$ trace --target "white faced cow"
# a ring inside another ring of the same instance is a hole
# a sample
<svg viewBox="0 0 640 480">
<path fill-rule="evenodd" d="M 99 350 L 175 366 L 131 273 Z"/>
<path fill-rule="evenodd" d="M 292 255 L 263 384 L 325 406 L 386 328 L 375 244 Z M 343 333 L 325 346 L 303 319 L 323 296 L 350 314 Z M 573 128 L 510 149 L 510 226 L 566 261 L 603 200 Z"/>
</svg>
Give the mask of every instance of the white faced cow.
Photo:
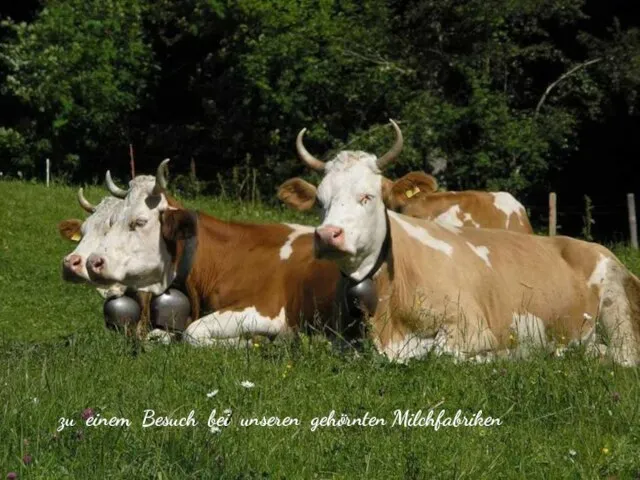
<svg viewBox="0 0 640 480">
<path fill-rule="evenodd" d="M 154 184 L 141 184 L 134 178 L 124 196 L 124 204 L 110 230 L 101 240 L 87 261 L 90 278 L 100 284 L 121 283 L 137 290 L 161 294 L 172 284 L 185 258 L 191 258 L 185 289 L 191 302 L 191 317 L 195 320 L 184 329 L 183 338 L 195 345 L 242 344 L 253 335 L 272 337 L 293 332 L 303 325 L 318 324 L 332 316 L 336 282 L 340 279 L 338 269 L 332 262 L 313 259 L 313 227 L 289 224 L 253 224 L 220 220 L 204 213 L 186 210 L 166 192 L 165 161 L 159 165 Z M 199 318 L 200 304 L 212 313 Z M 162 331 L 151 331 L 152 336 L 162 337 Z"/>
<path fill-rule="evenodd" d="M 377 300 L 369 310 L 368 321 L 373 342 L 381 352 L 396 360 L 420 356 L 430 351 L 452 354 L 458 358 L 487 358 L 510 351 L 513 342 L 522 347 L 534 345 L 555 348 L 581 342 L 596 346 L 596 323 L 600 323 L 608 341 L 608 351 L 616 362 L 633 366 L 640 361 L 640 281 L 606 248 L 600 245 L 563 236 L 544 237 L 493 229 L 457 228 L 388 211 L 382 199 L 382 170 L 399 155 L 403 144 L 400 128 L 391 120 L 397 136 L 393 148 L 381 158 L 363 151 L 343 151 L 326 164 L 313 157 L 302 145 L 303 129 L 298 136 L 298 154 L 307 165 L 325 173 L 317 189 L 317 198 L 323 209 L 323 221 L 315 230 L 316 258 L 331 259 L 355 286 L 372 281 Z"/>
<path fill-rule="evenodd" d="M 80 188 L 77 195 L 78 202 L 83 209 L 90 214 L 84 221 L 77 219 L 69 219 L 59 222 L 58 227 L 59 233 L 63 238 L 77 243 L 76 248 L 62 259 L 62 277 L 65 281 L 77 283 L 93 283 L 88 274 L 86 266 L 86 259 L 97 246 L 102 238 L 109 229 L 117 211 L 121 208 L 123 203 L 121 199 L 111 196 L 104 197 L 97 205 L 91 204 L 84 196 L 82 187 Z M 125 292 L 125 286 L 115 284 L 107 288 L 97 288 L 98 293 L 103 297 L 120 296 Z"/>
</svg>

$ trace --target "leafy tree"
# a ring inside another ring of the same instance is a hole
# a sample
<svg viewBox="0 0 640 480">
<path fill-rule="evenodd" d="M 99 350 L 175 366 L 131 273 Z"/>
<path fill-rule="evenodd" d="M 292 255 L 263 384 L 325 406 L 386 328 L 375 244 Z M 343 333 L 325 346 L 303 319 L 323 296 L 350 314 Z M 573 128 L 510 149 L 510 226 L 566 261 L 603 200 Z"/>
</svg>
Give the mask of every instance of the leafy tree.
<svg viewBox="0 0 640 480">
<path fill-rule="evenodd" d="M 0 147 L 3 156 L 9 158 L 13 166 L 32 174 L 43 157 L 49 156 L 60 173 L 74 174 L 83 166 L 85 174 L 93 170 L 95 166 L 113 157 L 117 148 L 125 152 L 129 113 L 137 109 L 146 87 L 146 78 L 152 66 L 152 53 L 144 37 L 142 18 L 145 6 L 140 0 L 112 0 L 106 1 L 55 0 L 47 2 L 32 23 L 16 23 L 8 19 L 2 25 L 13 33 L 12 38 L 0 46 L 0 60 L 8 72 L 2 85 L 2 93 L 14 107 L 14 125 L 0 130 Z"/>
</svg>

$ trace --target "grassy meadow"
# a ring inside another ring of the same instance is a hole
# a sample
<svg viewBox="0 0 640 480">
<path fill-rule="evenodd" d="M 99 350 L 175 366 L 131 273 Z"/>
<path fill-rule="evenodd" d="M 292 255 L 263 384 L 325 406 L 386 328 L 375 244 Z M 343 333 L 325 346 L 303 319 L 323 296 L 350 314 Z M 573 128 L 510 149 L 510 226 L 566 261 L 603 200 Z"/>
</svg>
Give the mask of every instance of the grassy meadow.
<svg viewBox="0 0 640 480">
<path fill-rule="evenodd" d="M 457 365 L 445 358 L 429 358 L 404 365 L 388 363 L 369 348 L 359 355 L 336 351 L 320 338 L 303 338 L 301 342 L 262 343 L 245 350 L 201 349 L 180 344 L 145 347 L 103 328 L 101 297 L 89 286 L 63 283 L 60 273 L 61 258 L 74 247 L 59 237 L 56 225 L 61 219 L 86 217 L 75 201 L 76 188 L 0 181 L 0 478 L 271 479 L 535 479 L 640 479 L 640 377 L 638 368 L 622 368 L 571 352 L 564 358 L 536 357 L 528 361 Z M 312 218 L 289 211 L 207 198 L 183 203 L 221 217 L 256 221 L 313 222 Z M 430 408 L 435 416 L 453 417 L 459 409 L 464 416 L 500 419 L 500 426 L 405 426 L 394 424 L 395 411 L 429 414 Z M 318 424 L 333 411 L 336 417 L 385 419 L 367 426 Z M 152 409 L 155 417 L 188 418 L 191 412 L 198 425 L 148 426 Z M 240 425 L 243 419 L 264 417 L 297 418 L 298 425 Z M 636 274 L 640 273 L 640 254 L 622 246 L 612 248 Z M 107 192 L 102 187 L 89 187 L 84 194 L 95 203 Z M 88 426 L 85 419 L 93 415 L 93 421 L 114 419 L 115 425 Z M 62 416 L 68 420 L 67 427 L 58 432 Z M 211 414 L 218 422 L 208 426 Z"/>
</svg>

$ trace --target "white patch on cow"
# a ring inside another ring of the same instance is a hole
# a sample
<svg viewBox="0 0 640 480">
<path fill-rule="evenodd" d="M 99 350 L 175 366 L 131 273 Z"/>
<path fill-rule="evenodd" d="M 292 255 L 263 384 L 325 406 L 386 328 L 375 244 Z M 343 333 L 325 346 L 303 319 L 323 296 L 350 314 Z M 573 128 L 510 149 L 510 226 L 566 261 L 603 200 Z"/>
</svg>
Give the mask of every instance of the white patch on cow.
<svg viewBox="0 0 640 480">
<path fill-rule="evenodd" d="M 175 336 L 174 334 L 170 333 L 165 330 L 159 329 L 153 329 L 147 334 L 146 339 L 148 341 L 167 345 L 171 343 Z"/>
<path fill-rule="evenodd" d="M 281 260 L 286 260 L 292 255 L 293 251 L 292 245 L 295 240 L 300 236 L 307 233 L 312 233 L 315 229 L 312 227 L 295 224 L 284 224 L 291 228 L 292 228 L 292 232 L 288 235 L 287 240 L 284 245 L 280 249 L 279 254 Z"/>
<path fill-rule="evenodd" d="M 505 228 L 509 228 L 510 216 L 515 213 L 517 215 L 520 222 L 522 225 L 522 220 L 521 216 L 524 209 L 521 203 L 516 200 L 512 195 L 506 192 L 490 192 L 494 197 L 494 206 L 505 214 L 507 218 L 506 221 Z"/>
<path fill-rule="evenodd" d="M 403 339 L 398 341 L 391 342 L 382 349 L 382 353 L 390 359 L 399 363 L 406 363 L 406 361 L 412 358 L 419 358 L 425 355 L 432 350 L 435 344 L 435 338 L 426 338 L 418 336 L 414 334 L 410 334 Z"/>
<path fill-rule="evenodd" d="M 463 222 L 459 219 L 460 209 L 460 205 L 453 205 L 446 211 L 442 213 L 435 218 L 435 221 L 444 225 L 450 225 L 456 227 L 463 227 Z"/>
<path fill-rule="evenodd" d="M 488 267 L 492 268 L 492 266 L 488 257 L 489 253 L 490 253 L 488 247 L 484 246 L 475 246 L 469 242 L 467 241 L 466 243 L 473 252 L 478 256 L 486 263 Z"/>
<path fill-rule="evenodd" d="M 472 223 L 475 228 L 480 228 L 480 224 L 474 221 L 471 214 L 469 213 L 464 213 L 463 218 L 464 222 L 468 222 Z"/>
<path fill-rule="evenodd" d="M 277 335 L 284 332 L 288 329 L 285 319 L 285 311 L 283 306 L 278 315 L 273 318 L 261 315 L 254 306 L 238 311 L 229 311 L 215 312 L 202 317 L 188 326 L 183 335 L 187 343 L 197 346 L 212 345 L 223 339 L 236 339 L 245 335 Z"/>
<path fill-rule="evenodd" d="M 602 285 L 605 281 L 609 263 L 610 259 L 604 255 L 600 254 L 598 261 L 592 273 L 587 281 L 587 287 L 597 286 L 601 289 Z"/>
<path fill-rule="evenodd" d="M 389 216 L 393 218 L 406 232 L 410 236 L 416 239 L 425 245 L 441 252 L 451 257 L 453 252 L 453 247 L 445 241 L 439 240 L 430 235 L 428 231 L 424 228 L 419 226 L 416 226 L 404 220 L 396 212 L 389 212 Z"/>
<path fill-rule="evenodd" d="M 547 343 L 544 323 L 542 319 L 530 313 L 526 312 L 522 314 L 514 313 L 513 312 L 511 328 L 516 336 L 518 343 L 524 343 L 542 345 L 546 345 Z"/>
</svg>

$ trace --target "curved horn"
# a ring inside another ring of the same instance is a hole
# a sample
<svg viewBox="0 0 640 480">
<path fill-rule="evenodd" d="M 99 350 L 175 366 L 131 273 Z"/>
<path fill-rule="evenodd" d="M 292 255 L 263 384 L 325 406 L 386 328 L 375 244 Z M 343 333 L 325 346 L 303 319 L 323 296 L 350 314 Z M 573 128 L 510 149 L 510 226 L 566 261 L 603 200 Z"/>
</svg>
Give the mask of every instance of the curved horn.
<svg viewBox="0 0 640 480">
<path fill-rule="evenodd" d="M 89 213 L 94 213 L 96 209 L 96 207 L 89 202 L 84 196 L 83 192 L 83 188 L 79 188 L 77 195 L 77 198 L 80 205 L 83 209 Z"/>
<path fill-rule="evenodd" d="M 303 136 L 306 131 L 306 128 L 303 128 L 299 133 L 296 140 L 296 147 L 299 157 L 303 160 L 306 165 L 315 170 L 320 171 L 324 171 L 325 167 L 325 163 L 319 160 L 309 153 L 304 146 L 303 141 Z"/>
<path fill-rule="evenodd" d="M 170 159 L 166 157 L 160 164 L 157 169 L 156 174 L 156 178 L 155 185 L 153 191 L 154 194 L 158 194 L 167 189 L 167 181 L 166 172 L 168 172 L 168 168 L 167 164 L 169 163 Z"/>
<path fill-rule="evenodd" d="M 394 120 L 390 119 L 390 123 L 391 123 L 395 131 L 396 135 L 396 139 L 394 144 L 391 149 L 387 152 L 381 157 L 379 157 L 376 163 L 380 170 L 384 169 L 387 165 L 396 159 L 399 155 L 403 147 L 403 137 L 402 133 L 400 129 Z"/>
<path fill-rule="evenodd" d="M 118 198 L 125 198 L 129 191 L 122 189 L 116 185 L 113 181 L 109 170 L 107 170 L 105 177 L 105 182 L 108 189 L 112 195 Z"/>
</svg>

